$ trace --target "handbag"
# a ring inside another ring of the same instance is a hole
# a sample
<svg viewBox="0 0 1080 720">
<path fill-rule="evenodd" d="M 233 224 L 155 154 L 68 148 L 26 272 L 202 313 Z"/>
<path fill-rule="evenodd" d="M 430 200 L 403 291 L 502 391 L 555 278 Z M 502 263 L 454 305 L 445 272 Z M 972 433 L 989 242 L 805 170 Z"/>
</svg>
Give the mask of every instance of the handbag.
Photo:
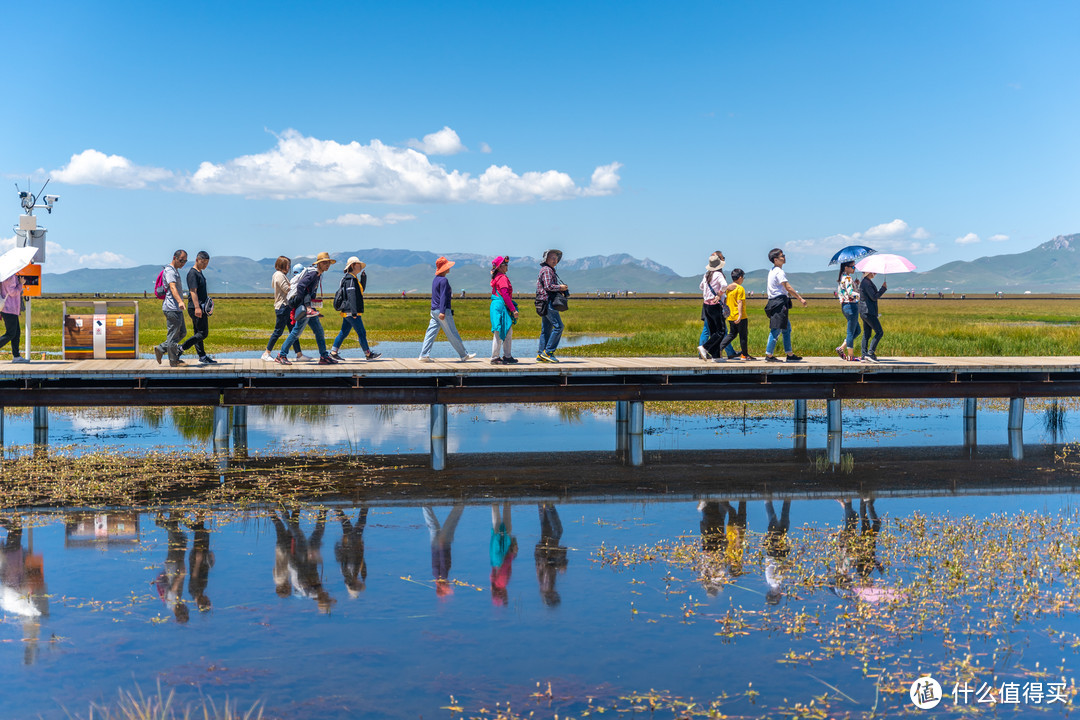
<svg viewBox="0 0 1080 720">
<path fill-rule="evenodd" d="M 558 312 L 563 312 L 568 310 L 568 292 L 563 291 L 549 292 L 548 301 L 550 308 Z"/>
<path fill-rule="evenodd" d="M 203 311 L 206 316 L 211 316 L 214 311 L 214 302 L 212 298 L 208 297 L 206 301 L 203 305 Z"/>
</svg>

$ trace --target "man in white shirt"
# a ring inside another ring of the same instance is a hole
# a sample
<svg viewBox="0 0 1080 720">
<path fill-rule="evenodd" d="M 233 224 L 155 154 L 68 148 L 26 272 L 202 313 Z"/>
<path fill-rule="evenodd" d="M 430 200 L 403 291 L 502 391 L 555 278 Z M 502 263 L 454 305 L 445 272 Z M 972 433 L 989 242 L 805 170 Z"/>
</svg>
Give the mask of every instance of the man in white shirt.
<svg viewBox="0 0 1080 720">
<path fill-rule="evenodd" d="M 765 360 L 769 362 L 780 362 L 773 354 L 779 338 L 782 333 L 787 362 L 799 362 L 802 356 L 795 355 L 792 350 L 790 322 L 788 316 L 792 296 L 796 297 L 805 308 L 807 301 L 791 286 L 782 267 L 786 261 L 785 253 L 777 247 L 769 252 L 768 257 L 773 266 L 769 273 L 767 283 L 767 302 L 764 310 L 770 321 L 770 334 L 767 342 Z"/>
</svg>

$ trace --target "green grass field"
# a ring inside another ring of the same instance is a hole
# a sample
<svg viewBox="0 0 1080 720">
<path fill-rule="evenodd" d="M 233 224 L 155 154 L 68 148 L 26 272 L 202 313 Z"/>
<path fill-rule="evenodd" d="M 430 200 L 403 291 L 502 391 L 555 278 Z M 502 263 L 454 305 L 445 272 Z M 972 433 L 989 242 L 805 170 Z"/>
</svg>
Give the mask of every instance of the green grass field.
<svg viewBox="0 0 1080 720">
<path fill-rule="evenodd" d="M 888 299 L 881 300 L 881 321 L 886 334 L 877 351 L 880 356 L 1027 356 L 1080 354 L 1080 299 Z M 563 315 L 567 334 L 608 336 L 614 338 L 604 343 L 566 350 L 564 354 L 588 356 L 694 356 L 701 327 L 699 302 L 695 299 L 572 299 L 571 309 Z M 207 345 L 210 352 L 263 349 L 275 321 L 271 302 L 266 299 L 233 299 L 218 298 Z M 791 314 L 795 352 L 808 356 L 828 356 L 844 338 L 845 324 L 838 302 L 831 298 L 811 298 L 808 308 L 794 307 Z M 428 299 L 367 299 L 364 318 L 370 342 L 421 340 L 428 321 Z M 33 302 L 33 351 L 61 350 L 61 300 L 41 297 Z M 455 299 L 456 323 L 465 339 L 490 338 L 487 299 Z M 164 320 L 157 300 L 140 300 L 140 349 L 145 352 L 164 337 Z M 749 302 L 750 353 L 762 356 L 769 329 L 761 298 Z M 541 324 L 529 299 L 520 298 L 521 318 L 514 332 L 518 338 L 536 338 Z M 341 326 L 337 315 L 331 311 L 323 322 L 330 341 Z M 345 346 L 350 350 L 357 345 L 353 335 Z M 310 342 L 311 334 L 306 330 L 303 337 Z"/>
</svg>

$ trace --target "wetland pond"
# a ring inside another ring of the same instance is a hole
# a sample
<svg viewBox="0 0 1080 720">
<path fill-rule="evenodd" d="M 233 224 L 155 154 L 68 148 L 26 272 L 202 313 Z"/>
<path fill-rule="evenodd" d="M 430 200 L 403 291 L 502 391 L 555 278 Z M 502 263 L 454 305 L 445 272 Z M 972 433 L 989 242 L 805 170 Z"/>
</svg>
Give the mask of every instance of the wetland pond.
<svg viewBox="0 0 1080 720">
<path fill-rule="evenodd" d="M 824 463 L 824 409 L 811 403 L 806 449 L 793 449 L 790 403 L 694 414 L 649 404 L 646 419 L 646 466 L 628 468 L 615 461 L 611 407 L 450 408 L 450 465 L 444 474 L 425 469 L 427 408 L 251 409 L 245 456 L 224 458 L 222 466 L 271 477 L 311 457 L 365 455 L 354 483 L 314 499 L 225 505 L 191 499 L 138 507 L 23 508 L 0 511 L 0 718 L 88 718 L 92 704 L 115 711 L 119 691 L 174 694 L 176 707 L 229 700 L 244 710 L 258 703 L 265 718 L 587 717 L 614 712 L 649 717 L 880 717 L 925 713 L 912 703 L 911 685 L 928 674 L 941 685 L 936 714 L 1065 715 L 1073 708 L 1080 636 L 1080 523 L 1075 431 L 1059 408 L 1026 413 L 1024 459 L 1009 459 L 1004 405 L 980 408 L 978 446 L 965 446 L 959 403 L 845 406 L 844 464 Z M 163 446 L 190 455 L 207 453 L 208 412 L 52 412 L 48 447 L 33 447 L 30 415 L 9 412 L 4 423 L 8 458 L 78 454 L 96 445 L 135 455 Z"/>
</svg>

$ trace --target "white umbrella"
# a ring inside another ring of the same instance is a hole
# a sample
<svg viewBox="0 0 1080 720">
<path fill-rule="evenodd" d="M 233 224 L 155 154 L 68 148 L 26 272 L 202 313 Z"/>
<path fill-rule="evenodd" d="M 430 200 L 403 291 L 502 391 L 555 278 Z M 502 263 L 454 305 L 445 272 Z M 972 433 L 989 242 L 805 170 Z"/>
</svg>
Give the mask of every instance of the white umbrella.
<svg viewBox="0 0 1080 720">
<path fill-rule="evenodd" d="M 884 274 L 909 272 L 915 270 L 916 266 L 904 257 L 893 254 L 876 254 L 864 258 L 855 264 L 855 268 L 864 273 Z"/>
<path fill-rule="evenodd" d="M 0 256 L 0 282 L 4 281 L 17 274 L 31 263 L 38 249 L 34 247 L 19 247 L 8 251 Z"/>
</svg>

